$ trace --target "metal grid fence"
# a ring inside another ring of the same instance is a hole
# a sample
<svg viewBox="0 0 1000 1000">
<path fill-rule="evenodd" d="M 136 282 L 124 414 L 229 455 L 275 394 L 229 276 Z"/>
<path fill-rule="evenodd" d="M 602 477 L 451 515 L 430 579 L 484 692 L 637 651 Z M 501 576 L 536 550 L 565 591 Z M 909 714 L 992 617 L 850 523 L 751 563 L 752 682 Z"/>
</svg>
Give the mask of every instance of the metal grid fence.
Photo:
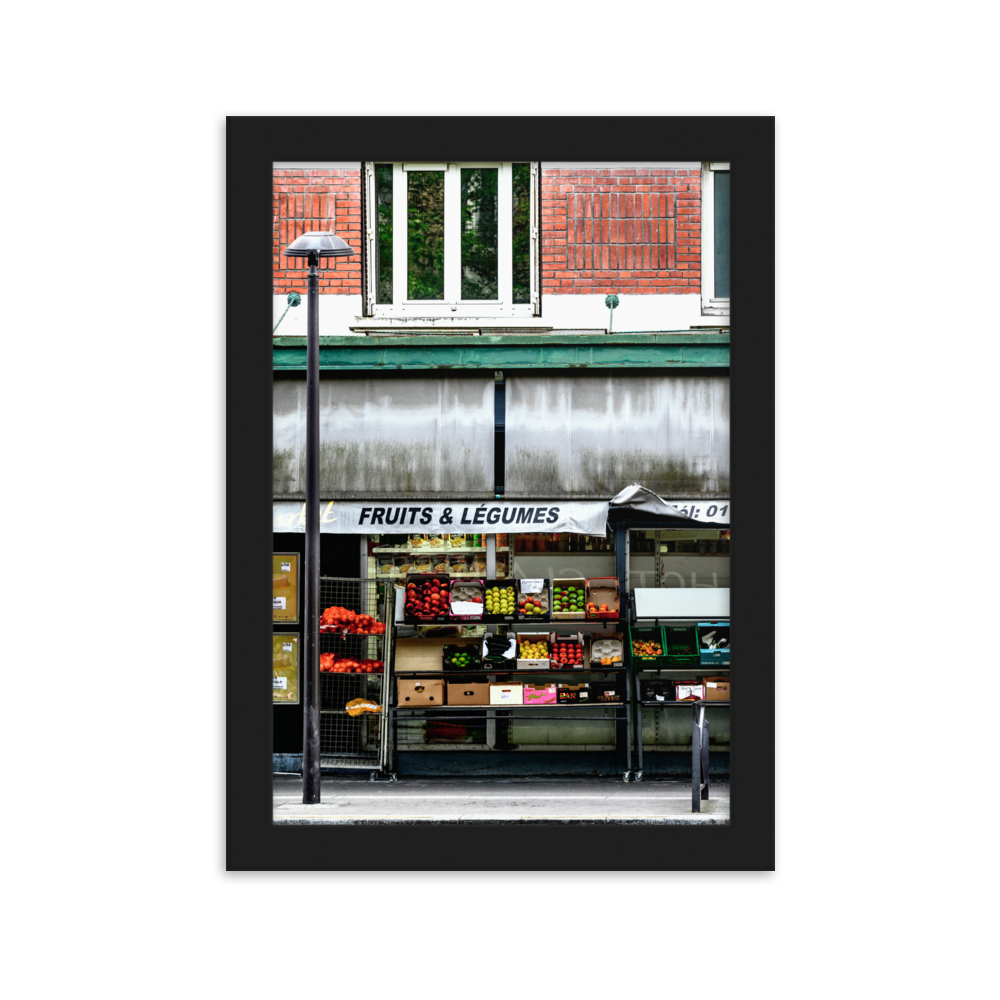
<svg viewBox="0 0 1000 1000">
<path fill-rule="evenodd" d="M 320 754 L 322 766 L 382 770 L 385 758 L 385 737 L 384 714 L 367 713 L 353 717 L 347 714 L 346 704 L 353 699 L 364 697 L 385 707 L 387 690 L 385 663 L 386 635 L 341 634 L 320 631 L 320 654 L 334 654 L 335 663 L 345 658 L 384 661 L 380 672 L 320 672 Z M 374 580 L 347 578 L 320 577 L 320 611 L 334 606 L 371 616 L 390 630 L 392 625 L 386 610 L 386 598 L 392 599 L 392 587 Z"/>
</svg>

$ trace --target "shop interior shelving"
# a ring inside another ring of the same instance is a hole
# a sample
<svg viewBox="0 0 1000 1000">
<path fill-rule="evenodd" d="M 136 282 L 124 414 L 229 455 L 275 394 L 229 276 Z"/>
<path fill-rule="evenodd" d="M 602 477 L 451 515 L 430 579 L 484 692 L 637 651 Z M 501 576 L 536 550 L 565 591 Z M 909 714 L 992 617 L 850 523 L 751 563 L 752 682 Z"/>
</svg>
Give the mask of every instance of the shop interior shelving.
<svg viewBox="0 0 1000 1000">
<path fill-rule="evenodd" d="M 538 705 L 518 705 L 398 706 L 396 685 L 390 683 L 389 694 L 388 726 L 394 748 L 397 725 L 403 719 L 441 718 L 450 721 L 502 721 L 512 717 L 559 722 L 576 721 L 611 721 L 615 723 L 615 750 L 624 750 L 625 766 L 622 780 L 629 781 L 632 773 L 632 707 L 627 665 L 623 661 L 621 666 L 592 665 L 584 669 L 548 669 L 532 670 L 496 665 L 465 671 L 398 670 L 390 666 L 392 678 L 422 677 L 440 679 L 456 679 L 466 677 L 487 680 L 509 679 L 513 684 L 517 679 L 529 683 L 576 683 L 585 678 L 588 682 L 605 675 L 610 679 L 622 677 L 622 700 L 613 702 L 573 703 Z M 592 635 L 605 631 L 619 631 L 628 619 L 618 619 L 523 622 L 485 625 L 488 632 L 528 630 L 561 633 L 585 631 Z M 619 723 L 626 730 L 622 747 L 618 742 Z M 604 718 L 595 714 L 599 709 L 605 709 Z"/>
</svg>

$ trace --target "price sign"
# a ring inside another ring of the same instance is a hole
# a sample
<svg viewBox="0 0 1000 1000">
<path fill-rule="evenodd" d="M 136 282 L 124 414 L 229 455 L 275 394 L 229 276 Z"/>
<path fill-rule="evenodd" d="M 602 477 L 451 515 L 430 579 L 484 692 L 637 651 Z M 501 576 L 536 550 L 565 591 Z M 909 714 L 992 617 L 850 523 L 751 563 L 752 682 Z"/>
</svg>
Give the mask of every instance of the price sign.
<svg viewBox="0 0 1000 1000">
<path fill-rule="evenodd" d="M 273 610 L 286 610 L 286 597 L 273 597 Z"/>
<path fill-rule="evenodd" d="M 288 653 L 292 651 L 293 645 L 291 642 L 286 642 L 282 644 L 282 651 Z"/>
<path fill-rule="evenodd" d="M 520 589 L 522 593 L 531 594 L 539 593 L 543 590 L 544 580 L 542 579 L 525 579 L 521 581 Z"/>
<path fill-rule="evenodd" d="M 291 572 L 291 562 L 281 562 L 280 566 L 281 568 L 281 572 Z"/>
<path fill-rule="evenodd" d="M 274 689 L 287 690 L 287 685 L 288 679 L 285 677 L 278 677 L 276 675 L 273 679 L 273 685 Z"/>
</svg>

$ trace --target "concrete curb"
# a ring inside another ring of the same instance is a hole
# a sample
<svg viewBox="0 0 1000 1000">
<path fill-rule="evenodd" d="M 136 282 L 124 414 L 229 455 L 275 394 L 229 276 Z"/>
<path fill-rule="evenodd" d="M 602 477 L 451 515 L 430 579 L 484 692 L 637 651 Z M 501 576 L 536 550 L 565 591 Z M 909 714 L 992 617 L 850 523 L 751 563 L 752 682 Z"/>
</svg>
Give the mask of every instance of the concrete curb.
<svg viewBox="0 0 1000 1000">
<path fill-rule="evenodd" d="M 368 817 L 351 818 L 329 817 L 310 817 L 306 818 L 276 818 L 272 821 L 274 826 L 351 825 L 566 825 L 641 825 L 676 826 L 729 825 L 729 819 L 685 817 L 660 817 L 638 818 L 613 817 L 599 818 L 559 817 L 536 818 L 488 819 L 443 817 L 414 817 L 410 818 Z"/>
</svg>

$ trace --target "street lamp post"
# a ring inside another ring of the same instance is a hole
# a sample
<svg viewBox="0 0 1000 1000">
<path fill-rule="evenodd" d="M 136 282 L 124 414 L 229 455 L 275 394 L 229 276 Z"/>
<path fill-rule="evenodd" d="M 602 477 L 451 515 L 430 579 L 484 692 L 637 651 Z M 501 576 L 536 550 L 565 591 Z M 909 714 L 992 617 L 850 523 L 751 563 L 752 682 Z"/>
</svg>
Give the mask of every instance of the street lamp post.
<svg viewBox="0 0 1000 1000">
<path fill-rule="evenodd" d="M 303 733 L 303 804 L 320 803 L 320 776 L 319 604 L 320 548 L 319 478 L 319 360 L 318 261 L 320 257 L 350 256 L 354 251 L 348 244 L 331 232 L 308 232 L 286 247 L 285 256 L 308 258 L 309 268 L 307 299 L 307 400 L 304 625 L 304 662 L 300 665 L 304 714 Z"/>
</svg>

